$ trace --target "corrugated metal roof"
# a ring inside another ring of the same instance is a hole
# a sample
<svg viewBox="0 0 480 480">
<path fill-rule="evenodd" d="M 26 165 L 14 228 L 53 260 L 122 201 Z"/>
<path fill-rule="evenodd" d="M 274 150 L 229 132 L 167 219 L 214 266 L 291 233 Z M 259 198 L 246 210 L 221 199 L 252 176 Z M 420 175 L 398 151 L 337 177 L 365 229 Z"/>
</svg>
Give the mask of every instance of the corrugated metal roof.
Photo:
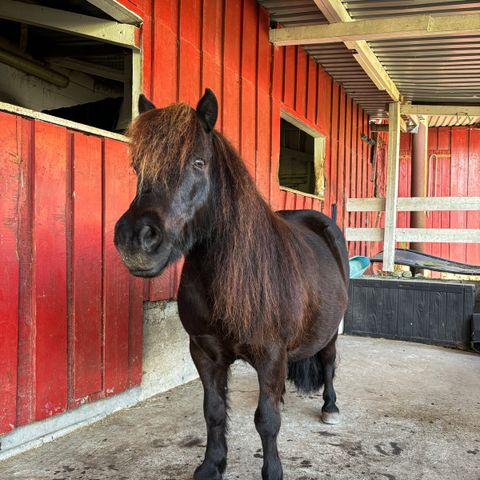
<svg viewBox="0 0 480 480">
<path fill-rule="evenodd" d="M 393 16 L 398 15 L 437 14 L 447 15 L 445 14 L 477 13 L 480 6 L 480 2 L 473 0 L 369 0 L 344 0 L 343 3 L 352 18 L 358 20 Z"/>
<path fill-rule="evenodd" d="M 329 23 L 323 15 L 313 0 L 259 0 L 258 3 L 267 9 L 273 21 L 279 22 L 285 26 L 297 26 Z"/>
<path fill-rule="evenodd" d="M 469 36 L 415 38 L 369 42 L 370 46 L 406 100 L 414 103 L 455 104 L 480 104 L 480 31 L 479 35 Z M 315 58 L 335 80 L 342 84 L 350 95 L 372 116 L 383 116 L 385 104 L 391 100 L 385 92 L 379 91 L 353 57 L 352 53 L 342 43 L 326 45 L 306 45 L 305 50 Z M 440 14 L 479 13 L 480 2 L 471 0 L 344 0 L 344 4 L 352 18 L 356 20 L 403 15 L 426 14 Z M 326 19 L 319 11 L 313 0 L 259 0 L 259 3 L 267 8 L 271 15 L 272 20 L 282 23 L 286 27 L 293 26 L 326 23 Z M 470 123 L 466 117 L 461 117 L 458 124 Z M 446 117 L 439 117 L 441 122 L 446 122 Z"/>
<path fill-rule="evenodd" d="M 390 101 L 389 95 L 378 89 L 354 58 L 352 52 L 342 43 L 324 45 L 307 45 L 304 50 L 313 57 L 338 83 L 342 85 L 349 94 L 370 116 L 383 116 L 385 104 Z M 258 3 L 265 7 L 269 12 L 272 20 L 280 23 L 286 27 L 329 23 L 312 0 L 259 0 Z"/>
<path fill-rule="evenodd" d="M 426 37 L 369 42 L 370 46 L 406 100 L 414 103 L 453 104 L 480 104 L 480 30 L 477 36 Z M 376 1 L 372 0 L 347 0 L 343 2 L 351 17 L 356 20 L 363 20 L 367 18 L 392 17 L 400 15 L 426 14 L 437 15 L 479 13 L 480 2 L 471 0 L 412 0 L 408 2 L 401 0 Z"/>
</svg>

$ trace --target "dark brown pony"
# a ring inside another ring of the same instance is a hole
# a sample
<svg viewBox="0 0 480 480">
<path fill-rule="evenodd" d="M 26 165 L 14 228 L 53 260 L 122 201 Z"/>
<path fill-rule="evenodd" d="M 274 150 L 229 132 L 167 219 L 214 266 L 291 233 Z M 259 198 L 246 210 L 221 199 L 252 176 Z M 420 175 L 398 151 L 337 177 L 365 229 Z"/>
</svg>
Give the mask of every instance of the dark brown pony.
<svg viewBox="0 0 480 480">
<path fill-rule="evenodd" d="M 348 261 L 344 238 L 335 224 L 327 217 L 315 210 L 273 212 L 258 192 L 241 159 L 226 139 L 214 129 L 218 111 L 216 96 L 208 88 L 195 110 L 182 103 L 158 110 L 144 97 L 140 97 L 140 114 L 130 129 L 132 163 L 138 175 L 138 192 L 129 209 L 116 224 L 115 243 L 124 262 L 132 274 L 143 277 L 157 276 L 171 263 L 185 255 L 185 261 L 178 296 L 179 317 L 190 337 L 191 354 L 204 386 L 204 410 L 208 435 L 205 459 L 193 474 L 196 480 L 220 480 L 226 468 L 227 384 L 230 365 L 239 358 L 247 361 L 257 370 L 260 390 L 258 407 L 255 414 L 255 424 L 262 441 L 264 455 L 263 480 L 283 479 L 282 468 L 277 449 L 277 437 L 280 426 L 279 404 L 285 391 L 287 376 L 301 391 L 312 392 L 324 385 L 322 419 L 327 423 L 337 423 L 338 411 L 333 383 L 337 329 L 347 305 Z"/>
</svg>

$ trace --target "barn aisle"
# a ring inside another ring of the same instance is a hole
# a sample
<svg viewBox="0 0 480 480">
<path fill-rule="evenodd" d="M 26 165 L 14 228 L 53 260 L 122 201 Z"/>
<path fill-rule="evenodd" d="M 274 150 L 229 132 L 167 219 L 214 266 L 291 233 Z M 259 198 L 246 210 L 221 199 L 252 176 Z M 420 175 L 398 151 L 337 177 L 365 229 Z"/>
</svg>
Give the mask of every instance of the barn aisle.
<svg viewBox="0 0 480 480">
<path fill-rule="evenodd" d="M 339 364 L 336 381 L 338 404 L 342 412 L 342 424 L 328 427 L 319 421 L 320 396 L 298 396 L 288 385 L 283 414 L 283 423 L 279 443 L 287 480 L 354 479 L 424 480 L 447 479 L 479 480 L 480 473 L 480 355 L 417 344 L 355 337 L 342 337 L 339 343 Z M 193 470 L 202 457 L 205 443 L 202 409 L 202 391 L 199 381 L 194 381 L 109 417 L 103 421 L 0 464 L 0 479 L 8 480 L 191 480 Z M 253 413 L 256 407 L 257 388 L 254 372 L 246 365 L 237 365 L 231 377 L 231 418 L 229 464 L 225 480 L 252 480 L 260 478 L 261 460 L 260 442 L 253 425 Z"/>
</svg>

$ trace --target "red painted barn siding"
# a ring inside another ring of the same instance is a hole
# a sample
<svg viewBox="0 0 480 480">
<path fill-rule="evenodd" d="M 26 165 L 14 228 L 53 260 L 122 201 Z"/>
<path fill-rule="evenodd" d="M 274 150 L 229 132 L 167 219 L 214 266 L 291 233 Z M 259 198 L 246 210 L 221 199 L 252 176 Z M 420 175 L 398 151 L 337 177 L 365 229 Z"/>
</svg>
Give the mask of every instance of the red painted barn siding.
<svg viewBox="0 0 480 480">
<path fill-rule="evenodd" d="M 267 13 L 252 0 L 213 0 L 208 2 L 168 0 L 159 7 L 158 2 L 144 0 L 143 5 L 145 21 L 143 39 L 144 56 L 144 91 L 151 96 L 156 106 L 163 106 L 180 100 L 195 105 L 204 88 L 209 87 L 215 91 L 220 103 L 219 128 L 239 151 L 260 191 L 274 208 L 313 208 L 330 214 L 332 202 L 338 205 L 338 222 L 343 227 L 345 223 L 344 207 L 346 198 L 361 195 L 368 189 L 368 178 L 357 164 L 367 165 L 368 149 L 362 145 L 359 139 L 361 133 L 368 132 L 368 119 L 363 110 L 352 101 L 338 84 L 299 47 L 273 48 L 268 40 L 269 19 Z M 277 177 L 280 136 L 280 112 L 283 108 L 324 135 L 327 143 L 326 162 L 326 193 L 324 202 L 280 190 Z M 153 300 L 174 298 L 179 279 L 180 270 L 177 265 L 150 283 L 148 298 Z M 350 246 L 352 253 L 360 248 L 359 244 Z M 163 48 L 152 48 L 151 39 Z M 358 216 L 358 224 L 363 220 Z"/>
<path fill-rule="evenodd" d="M 428 139 L 427 183 L 426 195 L 430 197 L 469 196 L 480 196 L 480 129 L 469 127 L 440 127 L 429 128 Z M 480 244 L 425 243 L 425 251 L 433 255 L 443 257 L 451 260 L 480 265 Z M 480 212 L 428 212 L 426 228 L 463 228 L 476 229 L 480 228 Z M 411 166 L 412 134 L 402 134 L 400 148 L 399 197 L 411 197 Z M 379 136 L 377 155 L 376 191 L 369 192 L 368 197 L 378 196 L 385 197 L 387 150 L 388 135 L 383 134 Z M 363 226 L 384 226 L 384 214 L 373 213 L 366 216 L 367 221 Z M 397 226 L 410 228 L 410 212 L 398 212 Z M 374 255 L 383 249 L 382 242 L 372 242 L 360 251 Z M 432 276 L 439 277 L 440 275 L 432 271 Z M 354 226 L 352 219 L 348 226 Z M 396 245 L 405 248 L 409 245 Z"/>
<path fill-rule="evenodd" d="M 429 129 L 428 157 L 428 174 L 427 179 L 429 196 L 480 196 L 480 129 L 468 127 L 442 127 Z M 480 212 L 429 212 L 427 219 L 427 228 L 465 228 L 476 229 L 480 228 Z M 426 245 L 427 252 L 456 261 L 474 264 L 480 264 L 480 244 L 446 244 L 432 243 Z"/>
<path fill-rule="evenodd" d="M 0 338 L 0 433 L 121 391 L 141 382 L 141 333 L 143 293 L 151 300 L 175 298 L 182 264 L 174 266 L 144 289 L 142 283 L 129 276 L 113 246 L 113 226 L 134 196 L 135 184 L 124 143 L 5 113 L 0 113 L 0 168 L 2 201 L 0 205 L 0 251 L 2 258 L 0 324 L 3 334 Z M 367 147 L 359 141 L 360 134 L 368 129 L 367 116 L 323 70 L 299 48 L 273 48 L 268 41 L 269 16 L 252 0 L 164 0 L 123 0 L 144 18 L 142 30 L 144 91 L 160 107 L 179 100 L 195 104 L 206 86 L 214 89 L 221 105 L 218 126 L 242 155 L 257 186 L 273 208 L 311 208 L 331 213 L 331 203 L 337 203 L 341 225 L 345 223 L 344 207 L 346 198 L 371 192 Z M 280 190 L 277 177 L 280 142 L 280 111 L 284 109 L 326 136 L 326 192 L 324 201 Z"/>
<path fill-rule="evenodd" d="M 2 176 L 0 184 L 0 252 L 2 260 L 0 283 L 0 352 L 0 433 L 5 433 L 15 427 L 59 413 L 85 402 L 117 393 L 139 383 L 141 375 L 142 284 L 129 276 L 113 247 L 113 225 L 128 206 L 135 187 L 135 179 L 129 166 L 126 143 L 72 131 L 66 128 L 20 117 L 13 114 L 0 112 L 0 170 Z"/>
</svg>

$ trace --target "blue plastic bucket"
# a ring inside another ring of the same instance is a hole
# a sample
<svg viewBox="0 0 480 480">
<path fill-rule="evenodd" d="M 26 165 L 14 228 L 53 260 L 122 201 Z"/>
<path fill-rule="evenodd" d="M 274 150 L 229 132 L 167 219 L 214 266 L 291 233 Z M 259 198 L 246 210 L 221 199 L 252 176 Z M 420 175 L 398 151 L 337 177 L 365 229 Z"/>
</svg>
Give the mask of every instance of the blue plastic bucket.
<svg viewBox="0 0 480 480">
<path fill-rule="evenodd" d="M 362 256 L 354 256 L 349 259 L 350 274 L 350 278 L 356 278 L 361 277 L 371 263 L 368 257 Z"/>
</svg>

